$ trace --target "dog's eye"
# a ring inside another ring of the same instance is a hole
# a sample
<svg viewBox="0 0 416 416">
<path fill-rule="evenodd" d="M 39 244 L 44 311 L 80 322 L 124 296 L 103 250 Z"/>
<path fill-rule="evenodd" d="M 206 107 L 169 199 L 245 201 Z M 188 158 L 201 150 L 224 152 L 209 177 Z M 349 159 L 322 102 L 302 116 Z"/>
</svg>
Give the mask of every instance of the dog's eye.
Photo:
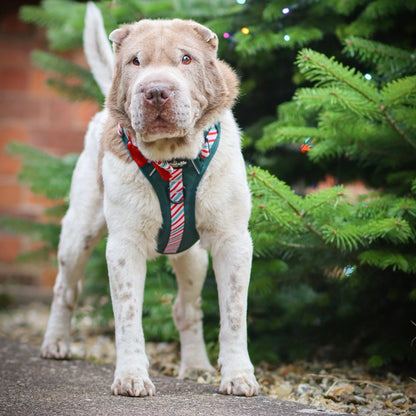
<svg viewBox="0 0 416 416">
<path fill-rule="evenodd" d="M 190 64 L 192 60 L 190 56 L 188 55 L 184 55 L 182 58 L 182 64 L 187 65 L 189 65 Z"/>
<path fill-rule="evenodd" d="M 138 58 L 136 56 L 132 61 L 133 64 L 137 66 L 140 66 L 140 62 Z"/>
</svg>

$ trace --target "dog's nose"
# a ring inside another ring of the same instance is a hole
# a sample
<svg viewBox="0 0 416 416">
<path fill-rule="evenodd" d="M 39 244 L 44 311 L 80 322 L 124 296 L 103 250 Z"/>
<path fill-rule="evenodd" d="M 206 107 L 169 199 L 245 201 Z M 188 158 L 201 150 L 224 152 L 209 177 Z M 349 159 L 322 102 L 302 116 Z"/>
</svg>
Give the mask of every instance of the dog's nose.
<svg viewBox="0 0 416 416">
<path fill-rule="evenodd" d="M 159 84 L 157 85 L 153 85 L 143 89 L 144 98 L 147 103 L 154 106 L 158 108 L 162 107 L 168 100 L 172 94 L 172 90 L 166 85 Z"/>
</svg>

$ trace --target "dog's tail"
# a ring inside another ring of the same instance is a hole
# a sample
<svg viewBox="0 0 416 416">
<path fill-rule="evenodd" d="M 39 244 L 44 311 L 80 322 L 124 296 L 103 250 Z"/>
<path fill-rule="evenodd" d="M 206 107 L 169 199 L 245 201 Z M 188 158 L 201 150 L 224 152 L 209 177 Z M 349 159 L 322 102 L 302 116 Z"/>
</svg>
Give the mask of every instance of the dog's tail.
<svg viewBox="0 0 416 416">
<path fill-rule="evenodd" d="M 113 53 L 104 26 L 102 15 L 97 6 L 93 2 L 88 2 L 85 17 L 85 26 L 83 34 L 84 52 L 92 73 L 104 95 L 108 94 L 112 82 L 113 64 Z"/>
</svg>

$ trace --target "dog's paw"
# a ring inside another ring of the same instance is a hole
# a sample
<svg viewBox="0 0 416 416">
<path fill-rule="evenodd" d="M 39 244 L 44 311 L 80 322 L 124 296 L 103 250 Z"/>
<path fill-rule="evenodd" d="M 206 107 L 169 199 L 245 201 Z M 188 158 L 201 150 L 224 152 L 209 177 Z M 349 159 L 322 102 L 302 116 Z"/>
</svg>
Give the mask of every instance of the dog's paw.
<svg viewBox="0 0 416 416">
<path fill-rule="evenodd" d="M 222 394 L 245 396 L 253 396 L 258 394 L 259 390 L 259 386 L 254 375 L 251 373 L 243 374 L 232 377 L 223 377 L 221 383 L 219 391 Z"/>
<path fill-rule="evenodd" d="M 67 341 L 56 339 L 58 340 L 45 340 L 42 345 L 41 350 L 41 357 L 49 359 L 59 359 L 57 360 L 69 359 L 71 358 L 70 343 Z"/>
<path fill-rule="evenodd" d="M 115 395 L 122 395 L 138 397 L 151 396 L 155 395 L 156 390 L 154 385 L 148 376 L 147 373 L 143 374 L 129 374 L 118 376 L 116 376 L 111 388 L 112 393 Z"/>
</svg>

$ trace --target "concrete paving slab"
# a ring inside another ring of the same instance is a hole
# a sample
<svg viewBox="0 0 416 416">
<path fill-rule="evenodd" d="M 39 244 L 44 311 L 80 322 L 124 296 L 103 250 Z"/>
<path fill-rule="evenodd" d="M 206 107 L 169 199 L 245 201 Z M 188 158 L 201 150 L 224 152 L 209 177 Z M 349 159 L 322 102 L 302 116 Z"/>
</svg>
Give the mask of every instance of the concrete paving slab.
<svg viewBox="0 0 416 416">
<path fill-rule="evenodd" d="M 32 415 L 41 416 L 61 415 L 72 416 L 119 415 L 128 416 L 132 415 L 155 416 L 273 416 L 301 416 L 346 415 L 338 412 L 323 411 L 292 402 L 279 400 L 262 395 L 250 398 L 220 395 L 217 386 L 204 384 L 154 374 L 150 374 L 158 392 L 155 397 L 135 398 L 112 395 L 110 391 L 114 368 L 110 365 L 96 364 L 87 360 L 53 361 L 40 358 L 39 351 L 35 346 L 0 338 L 0 415 Z"/>
</svg>

